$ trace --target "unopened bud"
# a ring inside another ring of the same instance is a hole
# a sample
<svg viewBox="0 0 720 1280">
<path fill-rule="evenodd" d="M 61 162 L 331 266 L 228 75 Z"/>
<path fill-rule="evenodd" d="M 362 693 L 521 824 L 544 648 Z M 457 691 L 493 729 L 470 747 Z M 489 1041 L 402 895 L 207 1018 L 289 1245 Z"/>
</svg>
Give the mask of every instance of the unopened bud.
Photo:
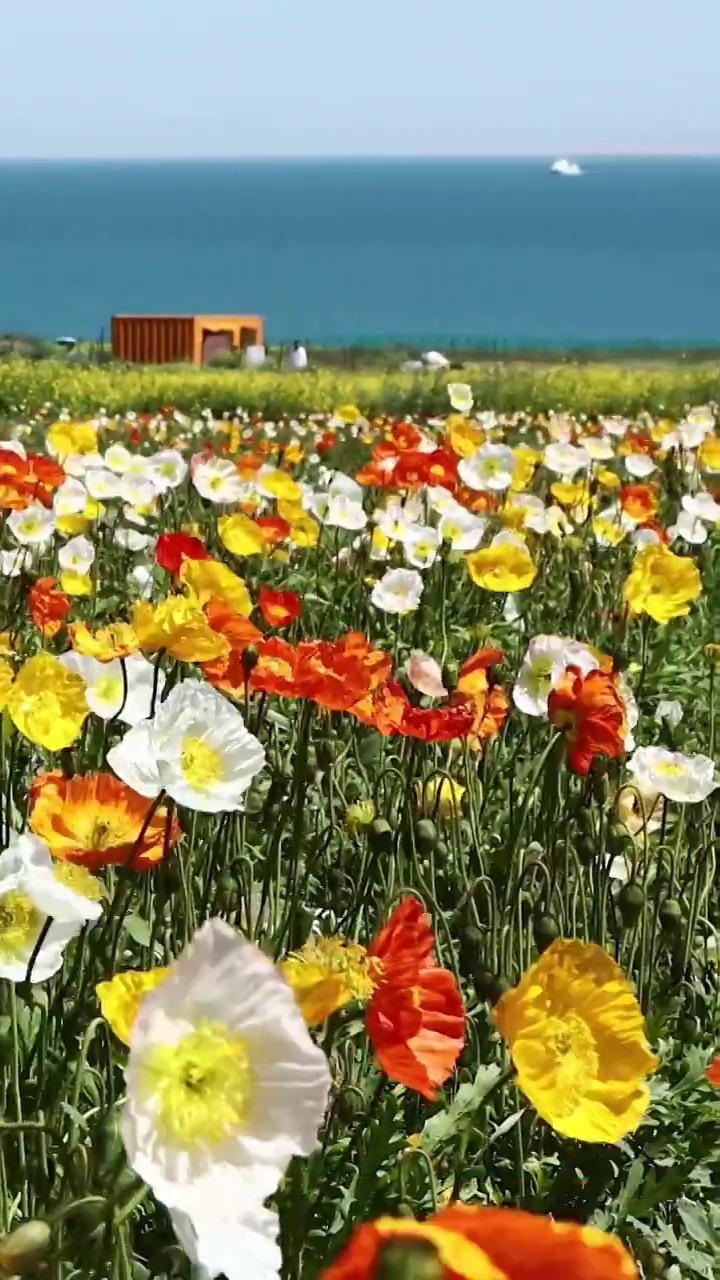
<svg viewBox="0 0 720 1280">
<path fill-rule="evenodd" d="M 48 1224 L 40 1220 L 31 1220 L 21 1225 L 0 1239 L 0 1273 L 7 1275 L 20 1275 L 31 1274 L 37 1270 L 41 1264 L 48 1260 L 52 1231 Z"/>
<path fill-rule="evenodd" d="M 443 1280 L 446 1272 L 434 1246 L 427 1240 L 406 1238 L 391 1241 L 383 1245 L 374 1270 L 374 1280 Z"/>
</svg>

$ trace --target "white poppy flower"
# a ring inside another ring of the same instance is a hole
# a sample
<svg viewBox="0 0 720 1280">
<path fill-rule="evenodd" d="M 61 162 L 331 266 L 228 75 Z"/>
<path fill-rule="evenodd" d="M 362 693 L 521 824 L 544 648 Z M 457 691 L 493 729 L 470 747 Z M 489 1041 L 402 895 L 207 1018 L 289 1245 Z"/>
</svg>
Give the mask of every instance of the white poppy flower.
<svg viewBox="0 0 720 1280">
<path fill-rule="evenodd" d="M 550 470 L 566 479 L 572 479 L 578 471 L 586 470 L 589 466 L 591 459 L 586 449 L 567 443 L 560 442 L 547 445 L 543 454 L 543 463 Z"/>
<path fill-rule="evenodd" d="M 195 1224 L 218 1218 L 218 1210 L 234 1204 L 242 1221 L 242 1205 L 257 1206 L 274 1191 L 292 1156 L 310 1154 L 317 1146 L 317 1131 L 325 1112 L 331 1082 L 327 1059 L 311 1038 L 292 991 L 277 967 L 255 946 L 218 918 L 205 923 L 160 984 L 143 998 L 131 1031 L 122 1133 L 129 1164 L 168 1208 L 184 1210 Z"/>
<path fill-rule="evenodd" d="M 98 501 L 105 501 L 118 497 L 120 493 L 121 477 L 107 468 L 92 470 L 85 475 L 85 483 L 87 490 L 91 497 Z"/>
<path fill-rule="evenodd" d="M 550 693 L 560 680 L 567 667 L 565 642 L 561 637 L 546 635 L 539 635 L 532 640 L 523 659 L 512 693 L 513 701 L 518 709 L 531 716 L 546 716 L 548 712 L 548 701 Z"/>
<path fill-rule="evenodd" d="M 540 511 L 531 510 L 525 517 L 525 524 L 527 528 L 540 535 L 550 534 L 557 538 L 572 532 L 572 525 L 561 508 L 554 504 Z"/>
<path fill-rule="evenodd" d="M 7 521 L 8 527 L 19 544 L 26 546 L 39 545 L 52 539 L 56 526 L 54 513 L 40 504 L 31 504 L 23 510 L 12 511 Z"/>
<path fill-rule="evenodd" d="M 54 863 L 44 842 L 30 834 L 12 838 L 9 846 L 0 856 L 0 977 L 15 982 L 25 981 L 29 962 L 42 935 L 43 939 L 33 963 L 31 982 L 45 981 L 61 968 L 65 946 L 78 933 L 84 922 L 101 914 L 98 904 L 85 895 L 72 892 L 72 882 L 98 885 L 85 869 L 64 863 Z M 49 914 L 53 920 L 47 928 Z"/>
<path fill-rule="evenodd" d="M 95 547 L 89 539 L 81 535 L 72 538 L 61 547 L 58 552 L 58 563 L 63 570 L 68 570 L 82 574 L 87 574 L 95 559 Z"/>
<path fill-rule="evenodd" d="M 683 718 L 683 708 L 681 703 L 677 700 L 659 700 L 654 716 L 654 720 L 659 724 L 666 723 L 673 729 L 679 725 Z"/>
<path fill-rule="evenodd" d="M 136 529 L 117 527 L 113 534 L 113 541 L 121 548 L 135 552 L 145 550 L 155 540 L 151 536 L 143 533 Z"/>
<path fill-rule="evenodd" d="M 64 480 L 55 493 L 53 503 L 54 512 L 57 518 L 78 514 L 84 511 L 88 501 L 88 492 L 84 484 L 78 479 L 69 478 Z"/>
<path fill-rule="evenodd" d="M 419 605 L 423 589 L 423 578 L 417 570 L 399 568 L 388 570 L 374 586 L 371 593 L 371 603 L 386 613 L 403 614 L 415 610 Z"/>
<path fill-rule="evenodd" d="M 30 548 L 20 547 L 12 549 L 0 551 L 0 576 L 12 578 L 18 577 L 22 572 L 30 569 L 33 564 L 33 553 Z"/>
<path fill-rule="evenodd" d="M 638 549 L 644 546 L 659 543 L 661 539 L 659 532 L 653 528 L 645 527 L 638 527 L 631 535 L 632 541 Z"/>
<path fill-rule="evenodd" d="M 119 497 L 132 507 L 147 507 L 152 504 L 157 494 L 157 490 L 151 479 L 144 475 L 136 474 L 128 471 L 120 478 L 119 489 Z"/>
<path fill-rule="evenodd" d="M 208 458 L 203 455 L 194 455 L 191 461 L 191 477 L 197 491 L 204 498 L 215 503 L 229 504 L 241 501 L 245 492 L 245 488 L 235 465 L 228 459 L 213 457 Z"/>
<path fill-rule="evenodd" d="M 430 526 L 415 525 L 405 536 L 403 540 L 404 554 L 408 563 L 419 569 L 428 568 L 436 561 L 440 540 L 439 531 Z"/>
<path fill-rule="evenodd" d="M 147 458 L 148 474 L 157 492 L 163 493 L 182 484 L 188 472 L 188 466 L 181 454 L 175 449 L 165 449 Z"/>
<path fill-rule="evenodd" d="M 441 539 L 450 543 L 451 550 L 457 552 L 469 552 L 477 549 L 481 542 L 487 527 L 487 520 L 466 511 L 458 505 L 458 512 L 451 511 L 446 514 L 442 515 L 438 527 L 438 532 Z"/>
<path fill-rule="evenodd" d="M 649 455 L 642 453 L 627 455 L 624 459 L 624 466 L 629 475 L 638 480 L 644 479 L 653 473 L 657 469 L 655 464 Z"/>
<path fill-rule="evenodd" d="M 515 630 L 520 631 L 525 630 L 526 626 L 522 610 L 519 603 L 520 597 L 520 593 L 508 593 L 503 608 L 503 618 L 508 625 Z"/>
<path fill-rule="evenodd" d="M 278 1244 L 279 1224 L 277 1214 L 263 1206 L 256 1207 L 244 1204 L 234 1216 L 230 1207 L 220 1214 L 214 1209 L 204 1209 L 195 1220 L 188 1214 L 176 1209 L 170 1211 L 170 1217 L 178 1240 L 197 1270 L 196 1280 L 212 1280 L 220 1274 L 228 1280 L 278 1280 L 282 1263 L 282 1255 Z"/>
<path fill-rule="evenodd" d="M 467 414 L 471 411 L 474 401 L 472 389 L 467 383 L 449 383 L 447 387 L 448 394 L 451 406 L 457 413 Z"/>
<path fill-rule="evenodd" d="M 717 787 L 714 760 L 702 754 L 687 755 L 657 746 L 637 747 L 627 766 L 642 792 L 657 793 L 679 803 L 696 803 L 705 799 Z"/>
<path fill-rule="evenodd" d="M 166 700 L 157 707 L 154 718 L 138 722 L 108 754 L 108 763 L 118 776 L 141 795 L 155 798 L 163 789 L 178 803 L 203 812 L 243 810 L 243 798 L 254 777 L 264 766 L 265 754 L 261 744 L 246 728 L 241 713 L 210 685 L 186 679 L 176 685 Z"/>
<path fill-rule="evenodd" d="M 585 436 L 580 438 L 579 445 L 588 454 L 592 461 L 606 461 L 613 458 L 615 452 L 611 441 L 603 437 Z"/>
<path fill-rule="evenodd" d="M 365 528 L 367 521 L 367 517 L 362 502 L 341 493 L 330 496 L 324 518 L 324 522 L 330 527 L 340 528 L 351 531 L 355 531 Z"/>
<path fill-rule="evenodd" d="M 142 598 L 149 599 L 152 595 L 154 587 L 154 577 L 152 568 L 144 564 L 139 564 L 134 567 L 128 576 L 128 582 L 131 590 L 135 593 L 140 594 Z"/>
<path fill-rule="evenodd" d="M 80 675 L 86 684 L 85 697 L 91 712 L 106 720 L 116 717 L 124 723 L 132 726 L 149 716 L 155 679 L 155 667 L 139 651 L 124 659 L 127 689 L 126 693 L 121 659 L 114 659 L 108 662 L 102 662 L 92 657 L 69 650 L 57 658 L 68 670 Z M 166 680 L 164 672 L 160 669 L 157 674 L 157 699 L 162 695 Z"/>
<path fill-rule="evenodd" d="M 448 691 L 444 685 L 440 665 L 432 656 L 420 650 L 415 650 L 411 653 L 406 669 L 408 679 L 414 688 L 425 695 L 432 698 L 444 698 L 448 696 Z"/>
<path fill-rule="evenodd" d="M 667 533 L 672 542 L 680 538 L 692 545 L 701 545 L 707 541 L 708 531 L 702 520 L 695 517 L 686 510 L 681 510 L 674 525 L 668 527 Z"/>
<path fill-rule="evenodd" d="M 713 524 L 720 522 L 720 504 L 713 498 L 712 494 L 706 491 L 701 491 L 694 495 L 683 495 L 681 502 L 683 510 L 695 518 Z"/>
<path fill-rule="evenodd" d="M 512 449 L 503 444 L 484 443 L 471 456 L 461 459 L 458 468 L 458 474 L 464 483 L 473 490 L 482 490 L 501 491 L 510 487 L 517 461 Z"/>
<path fill-rule="evenodd" d="M 425 492 L 430 509 L 442 516 L 446 515 L 469 514 L 457 501 L 449 490 L 442 486 L 434 485 L 426 488 Z"/>
<path fill-rule="evenodd" d="M 117 474 L 121 475 L 129 468 L 133 456 L 129 450 L 123 445 L 119 443 L 115 443 L 106 450 L 104 456 L 104 463 L 106 467 Z"/>
<path fill-rule="evenodd" d="M 383 507 L 379 507 L 374 514 L 374 519 L 378 528 L 384 536 L 392 541 L 404 541 L 405 537 L 414 529 L 422 514 L 417 505 L 405 504 L 394 498 Z"/>
</svg>

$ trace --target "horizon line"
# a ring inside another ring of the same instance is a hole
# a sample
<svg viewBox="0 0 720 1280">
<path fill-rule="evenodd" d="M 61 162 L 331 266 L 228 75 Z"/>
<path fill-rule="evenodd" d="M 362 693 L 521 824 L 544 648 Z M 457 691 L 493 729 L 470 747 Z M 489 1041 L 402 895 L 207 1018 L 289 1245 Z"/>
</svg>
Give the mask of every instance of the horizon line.
<svg viewBox="0 0 720 1280">
<path fill-rule="evenodd" d="M 299 163 L 372 161 L 377 162 L 422 162 L 555 160 L 559 152 L 544 151 L 520 152 L 396 153 L 325 153 L 242 155 L 162 155 L 36 155 L 22 156 L 0 155 L 0 164 L 103 163 L 164 163 Z M 619 150 L 569 150 L 561 154 L 582 160 L 720 159 L 720 147 L 716 150 L 671 149 Z"/>
</svg>

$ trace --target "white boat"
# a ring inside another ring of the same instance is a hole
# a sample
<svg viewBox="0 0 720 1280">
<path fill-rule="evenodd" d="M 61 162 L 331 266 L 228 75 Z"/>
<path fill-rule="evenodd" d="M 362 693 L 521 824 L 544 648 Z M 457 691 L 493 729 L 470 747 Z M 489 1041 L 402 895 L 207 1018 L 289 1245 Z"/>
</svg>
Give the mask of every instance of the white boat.
<svg viewBox="0 0 720 1280">
<path fill-rule="evenodd" d="M 551 167 L 551 172 L 564 176 L 581 176 L 583 171 L 577 163 L 565 158 L 555 160 Z"/>
</svg>

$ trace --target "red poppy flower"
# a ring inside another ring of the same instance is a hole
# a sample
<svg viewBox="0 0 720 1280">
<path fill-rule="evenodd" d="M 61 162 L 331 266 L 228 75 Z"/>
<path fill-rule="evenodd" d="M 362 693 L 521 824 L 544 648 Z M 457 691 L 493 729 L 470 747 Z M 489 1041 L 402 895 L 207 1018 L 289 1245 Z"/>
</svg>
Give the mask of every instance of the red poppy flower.
<svg viewBox="0 0 720 1280">
<path fill-rule="evenodd" d="M 392 662 L 390 655 L 372 646 L 361 632 L 348 632 L 335 642 L 315 640 L 303 642 L 298 646 L 296 676 L 299 693 L 329 710 L 348 710 L 382 684 L 390 673 Z"/>
<path fill-rule="evenodd" d="M 624 705 L 619 692 L 615 673 L 592 669 L 584 678 L 577 668 L 570 666 L 548 699 L 549 720 L 555 727 L 565 731 L 568 745 L 568 765 L 573 772 L 583 775 L 587 774 L 596 755 L 602 754 L 614 758 L 623 754 L 626 725 Z"/>
<path fill-rule="evenodd" d="M 706 1069 L 705 1075 L 710 1084 L 720 1087 L 720 1054 L 715 1056 Z"/>
<path fill-rule="evenodd" d="M 266 515 L 257 517 L 255 522 L 262 531 L 267 540 L 272 544 L 282 541 L 288 537 L 290 533 L 290 523 L 278 515 Z"/>
<path fill-rule="evenodd" d="M 210 558 L 204 543 L 198 538 L 183 532 L 160 534 L 157 540 L 155 555 L 156 562 L 173 575 L 178 574 L 184 558 L 193 559 L 206 559 Z"/>
<path fill-rule="evenodd" d="M 295 647 L 279 637 L 272 636 L 259 641 L 256 646 L 259 659 L 251 674 L 251 688 L 256 690 L 288 697 L 296 697 L 299 693 L 296 677 L 298 655 Z"/>
<path fill-rule="evenodd" d="M 357 1227 L 341 1256 L 323 1274 L 322 1280 L 375 1280 L 381 1263 L 393 1253 L 407 1258 L 408 1274 L 412 1274 L 412 1253 L 427 1263 L 428 1257 L 438 1262 L 438 1276 L 445 1280 L 552 1280 L 635 1280 L 637 1269 L 621 1241 L 594 1227 L 552 1219 L 509 1207 L 475 1206 L 451 1204 L 422 1223 L 409 1219 L 384 1218 Z"/>
<path fill-rule="evenodd" d="M 422 440 L 422 433 L 414 424 L 403 422 L 398 422 L 393 425 L 390 438 L 392 443 L 398 451 L 403 452 L 416 451 Z"/>
<path fill-rule="evenodd" d="M 300 598 L 295 592 L 289 590 L 278 591 L 268 587 L 260 587 L 258 593 L 258 604 L 264 620 L 269 626 L 276 627 L 286 626 L 299 616 L 302 608 Z"/>
<path fill-rule="evenodd" d="M 651 485 L 635 484 L 627 484 L 620 489 L 619 500 L 622 510 L 634 520 L 647 522 L 656 515 L 658 508 L 658 498 L 656 490 Z"/>
<path fill-rule="evenodd" d="M 36 580 L 27 593 L 28 608 L 31 619 L 46 639 L 52 639 L 60 630 L 64 619 L 71 609 L 72 602 L 66 594 L 56 588 L 56 579 L 50 575 Z"/>
<path fill-rule="evenodd" d="M 320 455 L 322 455 L 334 447 L 337 442 L 337 434 L 329 430 L 322 434 L 316 442 L 315 447 L 315 451 Z"/>
<path fill-rule="evenodd" d="M 379 1065 L 388 1076 L 430 1099 L 435 1099 L 437 1090 L 450 1076 L 464 1044 L 464 1007 L 456 979 L 452 973 L 436 964 L 433 957 L 434 939 L 430 922 L 421 903 L 411 895 L 399 902 L 388 922 L 369 948 L 370 965 L 377 983 L 366 1012 L 366 1025 Z"/>
</svg>

